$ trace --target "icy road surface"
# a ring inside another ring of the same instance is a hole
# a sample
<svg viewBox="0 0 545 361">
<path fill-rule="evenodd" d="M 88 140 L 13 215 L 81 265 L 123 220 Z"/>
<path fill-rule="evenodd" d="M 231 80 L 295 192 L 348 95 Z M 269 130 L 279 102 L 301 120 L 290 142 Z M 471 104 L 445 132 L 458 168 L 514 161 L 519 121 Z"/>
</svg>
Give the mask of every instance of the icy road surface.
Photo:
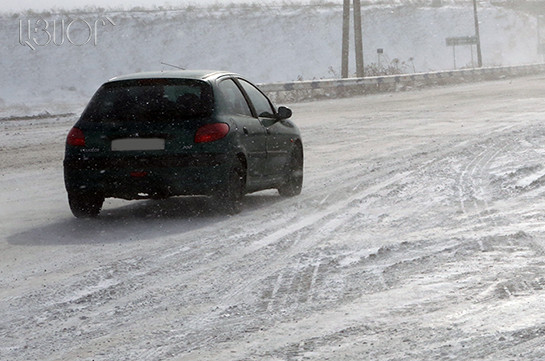
<svg viewBox="0 0 545 361">
<path fill-rule="evenodd" d="M 70 215 L 62 180 L 63 140 L 76 115 L 29 120 L 0 120 L 0 360 L 336 360 L 545 359 L 545 104 L 544 77 L 528 78 L 291 105 L 303 133 L 306 156 L 304 190 L 300 196 L 285 200 L 272 191 L 248 195 L 241 215 L 227 217 L 210 210 L 206 200 L 181 198 L 159 202 L 107 200 L 100 219 L 79 221 Z"/>
</svg>

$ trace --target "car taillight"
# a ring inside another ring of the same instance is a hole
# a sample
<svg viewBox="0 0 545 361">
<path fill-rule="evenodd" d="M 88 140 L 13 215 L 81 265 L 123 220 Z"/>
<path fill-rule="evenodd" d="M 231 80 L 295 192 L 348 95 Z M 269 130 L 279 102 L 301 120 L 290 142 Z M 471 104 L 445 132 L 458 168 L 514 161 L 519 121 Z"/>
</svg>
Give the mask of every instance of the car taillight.
<svg viewBox="0 0 545 361">
<path fill-rule="evenodd" d="M 194 138 L 195 143 L 210 142 L 218 140 L 224 138 L 228 133 L 230 128 L 228 124 L 224 123 L 214 123 L 212 124 L 208 124 L 200 127 L 197 131 L 195 135 L 195 140 Z"/>
<path fill-rule="evenodd" d="M 75 146 L 85 146 L 85 137 L 83 131 L 77 128 L 73 127 L 68 134 L 66 142 L 68 145 Z"/>
</svg>

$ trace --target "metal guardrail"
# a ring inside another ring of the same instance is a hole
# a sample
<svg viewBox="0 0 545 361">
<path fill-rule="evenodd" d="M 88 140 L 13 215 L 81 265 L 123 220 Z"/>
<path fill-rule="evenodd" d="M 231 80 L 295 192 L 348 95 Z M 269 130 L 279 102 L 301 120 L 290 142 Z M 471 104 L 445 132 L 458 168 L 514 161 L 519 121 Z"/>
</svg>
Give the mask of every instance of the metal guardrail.
<svg viewBox="0 0 545 361">
<path fill-rule="evenodd" d="M 258 84 L 259 88 L 270 96 L 274 102 L 293 102 L 313 99 L 342 97 L 382 92 L 400 91 L 437 85 L 442 85 L 500 79 L 529 75 L 545 72 L 545 63 L 514 66 L 478 68 L 395 75 L 358 78 L 313 80 L 279 83 L 268 83 Z"/>
</svg>

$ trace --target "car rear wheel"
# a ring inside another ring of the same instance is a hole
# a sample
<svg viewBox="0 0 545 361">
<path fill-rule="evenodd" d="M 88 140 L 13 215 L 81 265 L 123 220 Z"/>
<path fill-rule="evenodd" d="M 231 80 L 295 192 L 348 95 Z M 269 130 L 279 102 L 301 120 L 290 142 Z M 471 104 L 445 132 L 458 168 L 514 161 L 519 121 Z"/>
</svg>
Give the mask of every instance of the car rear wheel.
<svg viewBox="0 0 545 361">
<path fill-rule="evenodd" d="M 228 181 L 225 188 L 216 196 L 217 202 L 218 200 L 220 210 L 228 214 L 236 214 L 241 212 L 242 208 L 242 199 L 245 193 L 245 185 L 246 179 L 245 175 L 246 173 L 243 164 L 237 160 L 229 172 Z"/>
<path fill-rule="evenodd" d="M 292 153 L 289 162 L 287 166 L 286 174 L 284 182 L 278 189 L 280 196 L 290 197 L 295 196 L 300 194 L 302 190 L 303 176 L 303 155 L 301 147 L 297 147 Z"/>
<path fill-rule="evenodd" d="M 90 218 L 98 216 L 102 207 L 104 201 L 104 197 L 98 194 L 87 192 L 68 192 L 68 196 L 69 204 L 71 210 L 74 216 L 78 218 Z"/>
</svg>

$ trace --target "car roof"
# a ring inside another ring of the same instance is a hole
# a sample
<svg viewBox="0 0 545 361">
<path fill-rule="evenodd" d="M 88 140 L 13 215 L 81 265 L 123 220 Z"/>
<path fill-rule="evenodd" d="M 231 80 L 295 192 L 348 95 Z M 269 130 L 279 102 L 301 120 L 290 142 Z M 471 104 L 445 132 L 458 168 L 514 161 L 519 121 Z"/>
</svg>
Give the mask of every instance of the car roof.
<svg viewBox="0 0 545 361">
<path fill-rule="evenodd" d="M 146 79 L 177 78 L 184 79 L 207 80 L 212 79 L 216 79 L 222 76 L 231 75 L 239 76 L 240 75 L 231 72 L 214 70 L 171 70 L 167 71 L 159 71 L 141 72 L 117 76 L 109 80 L 109 82 L 116 81 L 125 80 Z"/>
</svg>

